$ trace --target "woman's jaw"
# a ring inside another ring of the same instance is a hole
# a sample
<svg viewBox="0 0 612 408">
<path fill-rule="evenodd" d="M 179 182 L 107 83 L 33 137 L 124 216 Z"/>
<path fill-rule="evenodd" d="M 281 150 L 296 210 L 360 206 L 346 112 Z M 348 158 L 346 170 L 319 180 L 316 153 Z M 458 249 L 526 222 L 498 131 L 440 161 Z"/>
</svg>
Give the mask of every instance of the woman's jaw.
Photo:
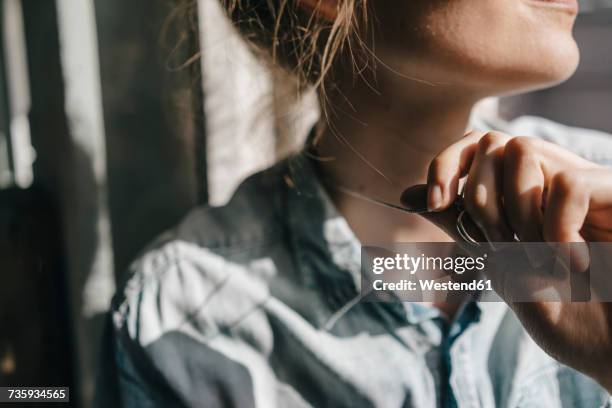
<svg viewBox="0 0 612 408">
<path fill-rule="evenodd" d="M 522 92 L 554 85 L 570 77 L 578 66 L 579 54 L 572 32 L 577 10 L 576 0 L 417 0 L 409 2 L 399 1 L 374 1 L 374 14 L 380 25 L 374 29 L 372 46 L 377 58 L 386 66 L 405 77 L 415 78 L 430 83 L 478 93 L 480 97 Z"/>
</svg>

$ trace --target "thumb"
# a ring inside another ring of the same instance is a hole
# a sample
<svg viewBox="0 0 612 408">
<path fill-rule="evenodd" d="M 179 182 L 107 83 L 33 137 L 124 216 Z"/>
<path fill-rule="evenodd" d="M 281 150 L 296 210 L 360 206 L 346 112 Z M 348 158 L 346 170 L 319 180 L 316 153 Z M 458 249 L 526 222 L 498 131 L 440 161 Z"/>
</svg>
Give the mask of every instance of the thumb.
<svg viewBox="0 0 612 408">
<path fill-rule="evenodd" d="M 400 202 L 408 212 L 414 213 L 418 214 L 432 223 L 441 229 L 457 242 L 461 244 L 465 244 L 465 241 L 458 232 L 457 225 L 457 221 L 461 211 L 456 205 L 452 205 L 443 211 L 437 212 L 427 210 L 427 194 L 428 188 L 426 184 L 411 186 L 403 192 L 400 198 Z M 472 220 L 467 213 L 465 213 L 462 222 L 468 234 L 478 242 L 486 242 L 484 235 Z"/>
</svg>

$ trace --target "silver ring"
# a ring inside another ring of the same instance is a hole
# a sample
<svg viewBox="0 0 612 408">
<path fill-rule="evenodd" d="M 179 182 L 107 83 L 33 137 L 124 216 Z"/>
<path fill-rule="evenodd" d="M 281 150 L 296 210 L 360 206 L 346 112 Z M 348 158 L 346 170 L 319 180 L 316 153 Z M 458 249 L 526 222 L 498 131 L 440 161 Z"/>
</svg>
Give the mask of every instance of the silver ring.
<svg viewBox="0 0 612 408">
<path fill-rule="evenodd" d="M 466 213 L 466 210 L 462 209 L 457 219 L 456 224 L 456 228 L 459 235 L 465 242 L 474 246 L 479 246 L 482 244 L 473 238 L 468 232 L 463 222 L 464 217 Z"/>
</svg>

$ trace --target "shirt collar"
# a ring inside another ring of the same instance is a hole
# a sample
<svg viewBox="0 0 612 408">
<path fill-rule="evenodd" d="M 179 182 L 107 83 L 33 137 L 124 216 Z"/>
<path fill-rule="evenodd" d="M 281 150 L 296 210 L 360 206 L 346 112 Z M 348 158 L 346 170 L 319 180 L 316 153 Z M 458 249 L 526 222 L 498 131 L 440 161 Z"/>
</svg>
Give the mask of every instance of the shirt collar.
<svg viewBox="0 0 612 408">
<path fill-rule="evenodd" d="M 341 215 L 321 182 L 313 160 L 305 150 L 288 159 L 287 173 L 284 178 L 287 185 L 288 220 L 297 261 L 307 284 L 323 284 L 327 288 L 337 285 L 351 285 L 355 294 L 360 288 L 360 280 L 361 244 L 345 220 Z"/>
<path fill-rule="evenodd" d="M 305 285 L 309 288 L 322 291 L 335 308 L 340 308 L 355 298 L 359 293 L 361 286 L 361 244 L 344 217 L 340 214 L 324 186 L 316 169 L 314 160 L 306 149 L 289 158 L 285 169 L 284 180 L 287 187 L 287 215 L 289 226 L 291 243 L 296 259 L 297 266 Z M 393 310 L 404 317 L 408 323 L 416 324 L 441 316 L 437 309 L 415 303 L 399 302 L 387 304 Z M 475 302 L 469 302 L 469 310 L 474 312 L 472 320 L 478 320 L 480 306 Z"/>
</svg>

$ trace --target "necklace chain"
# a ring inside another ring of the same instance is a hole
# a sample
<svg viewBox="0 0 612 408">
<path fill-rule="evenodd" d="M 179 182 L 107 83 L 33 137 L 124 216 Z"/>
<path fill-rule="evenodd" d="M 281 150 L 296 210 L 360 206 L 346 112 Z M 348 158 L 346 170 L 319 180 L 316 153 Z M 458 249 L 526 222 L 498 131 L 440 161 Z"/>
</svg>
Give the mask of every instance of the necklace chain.
<svg viewBox="0 0 612 408">
<path fill-rule="evenodd" d="M 411 211 L 406 208 L 399 205 L 390 203 L 382 200 L 370 197 L 358 192 L 343 186 L 339 185 L 335 185 L 332 187 L 343 193 L 353 197 L 359 199 L 384 207 L 393 209 L 409 213 L 416 213 L 413 211 Z"/>
</svg>

